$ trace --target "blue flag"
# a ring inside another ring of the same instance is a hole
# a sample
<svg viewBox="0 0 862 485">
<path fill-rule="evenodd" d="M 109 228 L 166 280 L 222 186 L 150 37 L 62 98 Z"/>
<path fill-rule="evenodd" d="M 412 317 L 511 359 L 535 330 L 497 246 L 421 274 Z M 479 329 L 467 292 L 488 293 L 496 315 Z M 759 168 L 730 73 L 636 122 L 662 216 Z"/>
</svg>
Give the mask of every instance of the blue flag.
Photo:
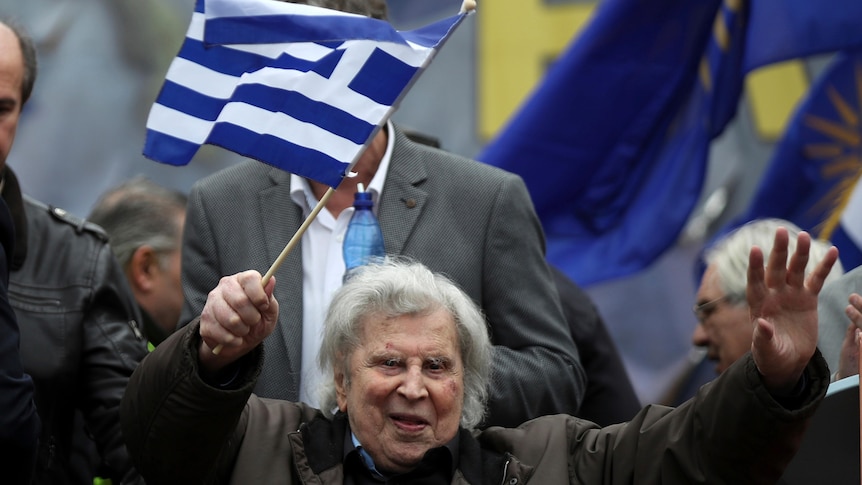
<svg viewBox="0 0 862 485">
<path fill-rule="evenodd" d="M 839 248 L 842 265 L 848 269 L 862 264 L 862 188 L 858 183 L 862 168 L 862 70 L 862 48 L 838 53 L 798 107 L 790 124 L 778 146 L 747 211 L 740 218 L 736 224 L 762 217 L 776 217 L 789 220 L 821 239 L 829 240 Z"/>
<path fill-rule="evenodd" d="M 722 130 L 735 111 L 741 84 L 739 73 L 743 45 L 746 10 L 734 7 L 734 1 L 722 7 L 719 0 L 656 0 L 648 2 L 632 0 L 607 0 L 600 5 L 588 27 L 550 68 L 541 84 L 506 127 L 477 158 L 521 175 L 530 191 L 547 236 L 548 260 L 584 286 L 640 271 L 673 244 L 700 195 L 709 141 Z"/>
<path fill-rule="evenodd" d="M 605 0 L 584 32 L 553 65 L 540 86 L 502 132 L 486 148 L 479 159 L 522 175 L 528 186 L 548 237 L 548 259 L 584 286 L 632 274 L 648 266 L 676 241 L 700 195 L 707 163 L 709 144 L 734 116 L 745 75 L 754 68 L 774 62 L 862 44 L 862 0 L 728 0 L 724 1 L 692 0 Z"/>
<path fill-rule="evenodd" d="M 768 64 L 824 52 L 833 52 L 849 47 L 862 46 L 862 1 L 856 0 L 753 0 L 751 4 L 750 24 L 752 27 L 747 35 L 744 68 L 746 72 Z"/>
<path fill-rule="evenodd" d="M 397 32 L 385 21 L 306 5 L 266 0 L 198 0 L 185 41 L 166 75 L 166 80 L 148 118 L 144 156 L 176 166 L 188 164 L 202 144 L 214 144 L 335 188 L 356 160 L 463 17 L 465 12 L 411 32 Z"/>
</svg>

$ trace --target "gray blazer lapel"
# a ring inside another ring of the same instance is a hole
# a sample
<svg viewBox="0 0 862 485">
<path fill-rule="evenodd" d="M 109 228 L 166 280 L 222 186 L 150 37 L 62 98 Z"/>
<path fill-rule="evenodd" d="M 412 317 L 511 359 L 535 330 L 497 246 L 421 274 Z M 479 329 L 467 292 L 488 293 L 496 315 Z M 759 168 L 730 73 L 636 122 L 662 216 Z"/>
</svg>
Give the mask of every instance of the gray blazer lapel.
<svg viewBox="0 0 862 485">
<path fill-rule="evenodd" d="M 296 245 L 274 275 L 277 281 L 275 294 L 280 306 L 279 324 L 265 342 L 265 358 L 268 362 L 258 382 L 257 389 L 265 391 L 265 395 L 292 401 L 299 401 L 299 381 L 301 372 L 302 322 L 303 294 L 302 279 L 302 249 L 300 244 Z M 301 224 L 303 219 L 301 208 L 294 203 L 290 196 L 290 174 L 279 169 L 272 169 L 269 175 L 274 184 L 258 193 L 258 216 L 264 229 L 266 244 L 266 266 L 259 269 L 262 273 L 267 272 Z"/>
<path fill-rule="evenodd" d="M 390 165 L 378 211 L 378 216 L 383 234 L 385 247 L 388 254 L 401 254 L 408 239 L 425 206 L 428 194 L 418 186 L 427 178 L 427 169 L 420 152 L 412 141 L 396 128 L 394 131 L 395 139 Z"/>
</svg>

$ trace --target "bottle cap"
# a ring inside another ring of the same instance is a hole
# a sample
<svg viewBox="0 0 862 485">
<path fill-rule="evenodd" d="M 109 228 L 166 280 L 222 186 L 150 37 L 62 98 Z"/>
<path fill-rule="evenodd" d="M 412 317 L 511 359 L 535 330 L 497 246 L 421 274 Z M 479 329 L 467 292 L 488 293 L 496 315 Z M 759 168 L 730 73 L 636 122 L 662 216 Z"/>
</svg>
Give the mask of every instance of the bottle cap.
<svg viewBox="0 0 862 485">
<path fill-rule="evenodd" d="M 354 207 L 366 207 L 371 208 L 373 205 L 372 195 L 370 192 L 366 191 L 364 185 L 361 183 L 357 183 L 357 191 L 354 197 Z"/>
</svg>

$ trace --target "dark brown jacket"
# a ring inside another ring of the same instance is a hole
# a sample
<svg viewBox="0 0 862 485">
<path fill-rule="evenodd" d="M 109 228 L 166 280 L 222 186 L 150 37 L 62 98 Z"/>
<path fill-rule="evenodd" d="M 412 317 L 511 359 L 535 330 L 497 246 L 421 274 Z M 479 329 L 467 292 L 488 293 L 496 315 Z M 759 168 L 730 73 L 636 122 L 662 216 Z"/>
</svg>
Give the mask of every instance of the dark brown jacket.
<svg viewBox="0 0 862 485">
<path fill-rule="evenodd" d="M 540 417 L 514 429 L 493 427 L 462 440 L 460 463 L 453 484 L 498 484 L 502 483 L 573 484 L 742 484 L 775 483 L 797 449 L 806 425 L 825 393 L 829 380 L 828 369 L 818 352 L 806 370 L 807 385 L 794 410 L 785 409 L 765 390 L 750 354 L 739 361 L 715 381 L 703 387 L 696 397 L 678 408 L 647 406 L 629 423 L 601 428 L 587 421 L 564 415 Z M 124 435 L 135 464 L 149 483 L 170 484 L 210 483 L 259 484 L 342 483 L 341 448 L 343 441 L 338 441 L 339 426 L 306 405 L 258 398 L 251 393 L 263 362 L 260 348 L 243 358 L 238 389 L 221 391 L 202 382 L 197 370 L 198 326 L 195 322 L 172 336 L 150 354 L 132 376 L 120 410 Z M 464 453 L 478 450 L 478 456 L 467 457 Z"/>
</svg>

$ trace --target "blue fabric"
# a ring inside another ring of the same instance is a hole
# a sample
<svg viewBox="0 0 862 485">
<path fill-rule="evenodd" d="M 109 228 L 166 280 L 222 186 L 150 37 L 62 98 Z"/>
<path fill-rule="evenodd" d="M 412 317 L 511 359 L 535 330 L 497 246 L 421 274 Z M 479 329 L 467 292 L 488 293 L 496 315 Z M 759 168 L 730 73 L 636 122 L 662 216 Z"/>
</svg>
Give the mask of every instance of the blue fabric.
<svg viewBox="0 0 862 485">
<path fill-rule="evenodd" d="M 862 129 L 859 124 L 862 117 L 862 48 L 838 54 L 816 82 L 798 108 L 774 154 L 747 211 L 740 216 L 733 226 L 758 218 L 775 217 L 789 220 L 819 238 L 832 241 L 839 249 L 842 264 L 848 269 L 862 264 L 862 252 L 847 233 L 842 216 L 862 170 Z M 862 223 L 862 219 L 857 215 L 849 219 L 859 227 Z"/>
<path fill-rule="evenodd" d="M 404 40 L 389 23 L 381 20 L 366 18 L 314 16 L 310 17 L 270 15 L 266 16 L 218 18 L 208 21 L 204 39 L 206 44 L 254 44 L 339 41 L 347 39 L 359 39 L 406 44 Z"/>
<path fill-rule="evenodd" d="M 862 1 L 856 0 L 752 0 L 751 5 L 751 27 L 747 40 L 746 57 L 744 66 L 747 71 L 767 64 L 823 52 L 837 51 L 843 48 L 862 45 Z"/>
<path fill-rule="evenodd" d="M 732 32 L 722 50 L 711 35 L 720 0 L 607 0 L 601 3 L 590 24 L 551 67 L 542 83 L 507 126 L 477 158 L 523 176 L 544 227 L 548 242 L 548 259 L 582 286 L 632 274 L 652 262 L 675 241 L 699 196 L 705 172 L 708 143 L 734 113 L 739 93 L 738 69 L 742 50 L 741 32 Z M 742 30 L 742 12 L 722 11 L 724 22 L 731 29 Z M 698 77 L 701 61 L 709 77 Z"/>
<path fill-rule="evenodd" d="M 523 176 L 548 236 L 548 259 L 583 286 L 633 274 L 651 264 L 676 241 L 701 193 L 710 143 L 735 115 L 744 76 L 753 68 L 775 62 L 862 43 L 862 0 L 753 0 L 749 2 L 721 2 L 713 0 L 604 0 L 584 32 L 565 51 L 524 106 L 477 158 Z M 789 200 L 799 198 L 798 186 L 807 183 L 785 175 L 780 186 Z"/>
<path fill-rule="evenodd" d="M 395 30 L 389 22 L 355 15 L 288 15 L 272 12 L 267 14 L 219 17 L 208 19 L 204 39 L 206 44 L 257 44 L 280 43 L 315 42 L 319 43 L 349 40 L 372 40 L 380 42 L 406 45 L 410 42 L 426 47 L 439 47 L 441 40 L 446 39 L 455 25 L 454 20 L 462 15 L 454 16 L 411 31 L 400 32 Z M 239 3 L 235 0 L 207 0 L 211 3 Z M 205 8 L 198 1 L 195 11 L 205 13 Z M 254 0 L 243 0 L 252 4 Z"/>
<path fill-rule="evenodd" d="M 187 37 L 169 71 L 148 119 L 144 155 L 161 162 L 179 166 L 189 163 L 202 143 L 213 144 L 335 188 L 449 35 L 467 14 L 460 14 L 409 32 L 397 32 L 387 22 L 309 6 L 261 0 L 197 0 Z"/>
</svg>

